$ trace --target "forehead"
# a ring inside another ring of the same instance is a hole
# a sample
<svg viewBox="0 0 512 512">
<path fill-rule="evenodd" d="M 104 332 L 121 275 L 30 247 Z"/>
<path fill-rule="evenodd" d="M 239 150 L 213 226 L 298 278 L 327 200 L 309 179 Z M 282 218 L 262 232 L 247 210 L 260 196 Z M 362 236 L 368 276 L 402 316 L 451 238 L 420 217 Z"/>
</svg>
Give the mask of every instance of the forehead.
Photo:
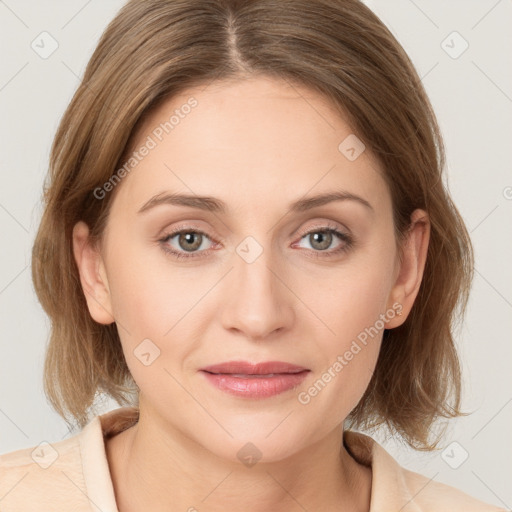
<svg viewBox="0 0 512 512">
<path fill-rule="evenodd" d="M 285 80 L 263 77 L 249 79 L 215 82 L 188 90 L 164 102 L 147 117 L 139 129 L 132 150 L 140 153 L 136 164 L 122 182 L 121 201 L 132 209 L 137 209 L 151 196 L 168 190 L 219 197 L 238 211 L 253 207 L 255 198 L 260 206 L 263 198 L 268 205 L 274 202 L 287 204 L 301 197 L 341 188 L 389 204 L 386 186 L 377 162 L 367 149 L 355 159 L 347 157 L 347 145 L 355 147 L 356 157 L 362 147 L 349 125 L 335 108 L 321 95 L 305 87 Z"/>
</svg>

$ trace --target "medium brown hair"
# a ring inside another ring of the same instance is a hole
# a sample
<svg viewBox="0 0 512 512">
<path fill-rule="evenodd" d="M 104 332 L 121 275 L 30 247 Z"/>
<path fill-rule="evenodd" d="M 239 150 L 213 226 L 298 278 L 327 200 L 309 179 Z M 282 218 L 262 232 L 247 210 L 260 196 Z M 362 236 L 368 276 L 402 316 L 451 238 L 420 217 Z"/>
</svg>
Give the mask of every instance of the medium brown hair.
<svg viewBox="0 0 512 512">
<path fill-rule="evenodd" d="M 377 366 L 363 397 L 347 419 L 353 428 L 371 429 L 383 424 L 418 450 L 435 449 L 441 436 L 431 444 L 429 437 L 436 419 L 460 416 L 461 372 L 453 336 L 454 325 L 464 317 L 473 274 L 473 251 L 468 232 L 443 182 L 445 161 L 443 142 L 429 99 L 410 60 L 393 35 L 370 9 L 358 0 L 131 0 L 122 8 L 104 32 L 86 68 L 84 77 L 62 118 L 51 149 L 48 179 L 44 192 L 44 211 L 33 249 L 32 274 L 37 295 L 52 324 L 44 370 L 44 391 L 56 411 L 69 423 L 72 418 L 83 428 L 98 395 L 104 393 L 123 405 L 138 405 L 137 387 L 126 364 L 116 325 L 96 324 L 88 311 L 72 249 L 72 227 L 80 220 L 86 221 L 95 239 L 101 239 L 114 193 L 99 201 L 92 192 L 114 176 L 144 119 L 161 103 L 191 87 L 219 80 L 246 78 L 260 74 L 307 86 L 329 100 L 378 160 L 391 194 L 397 247 L 408 232 L 411 214 L 417 207 L 427 211 L 432 226 L 422 285 L 410 314 L 401 326 L 384 332 Z"/>
</svg>

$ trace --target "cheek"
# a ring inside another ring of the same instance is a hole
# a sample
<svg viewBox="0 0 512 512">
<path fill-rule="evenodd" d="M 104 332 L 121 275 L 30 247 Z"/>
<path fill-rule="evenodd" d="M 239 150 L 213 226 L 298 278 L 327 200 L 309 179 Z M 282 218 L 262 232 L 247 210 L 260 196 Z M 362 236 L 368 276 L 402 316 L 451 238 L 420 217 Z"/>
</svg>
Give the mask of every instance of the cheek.
<svg viewBox="0 0 512 512">
<path fill-rule="evenodd" d="M 319 370 L 321 381 L 317 387 L 321 389 L 324 382 L 327 389 L 321 392 L 322 396 L 317 402 L 318 406 L 336 403 L 335 408 L 341 415 L 339 419 L 357 405 L 371 378 L 378 358 L 385 319 L 394 318 L 394 311 L 389 311 L 387 302 L 392 285 L 393 248 L 389 248 L 389 252 L 373 251 L 361 256 L 357 261 L 335 272 L 322 293 L 318 292 L 312 295 L 310 287 L 309 296 L 315 304 L 312 308 L 323 322 L 316 322 L 316 350 L 320 356 L 321 364 Z"/>
<path fill-rule="evenodd" d="M 141 240 L 133 239 L 127 232 L 124 237 L 122 231 L 114 242 L 112 241 L 109 259 L 111 263 L 108 272 L 114 318 L 125 325 L 129 332 L 138 337 L 149 337 L 153 336 L 160 340 L 169 331 L 177 320 L 177 315 L 183 316 L 187 296 L 194 293 L 188 285 L 192 284 L 183 278 L 179 268 L 172 272 L 171 265 L 157 246 L 151 247 L 144 245 L 143 237 L 139 235 Z"/>
<path fill-rule="evenodd" d="M 201 299 L 215 281 L 207 274 L 200 278 L 197 270 L 171 266 L 164 255 L 157 254 L 157 250 L 149 251 L 142 249 L 132 248 L 126 252 L 112 252 L 111 261 L 116 262 L 108 271 L 113 314 L 118 325 L 118 330 L 127 363 L 134 378 L 140 386 L 139 379 L 151 386 L 153 381 L 144 379 L 150 374 L 149 368 L 154 369 L 164 367 L 170 369 L 179 365 L 196 346 L 188 340 L 196 314 L 202 306 Z M 146 367 L 143 362 L 153 361 Z"/>
<path fill-rule="evenodd" d="M 355 256 L 351 262 L 332 272 L 331 277 L 324 279 L 327 285 L 313 287 L 309 281 L 304 284 L 303 293 L 312 300 L 314 305 L 313 310 L 318 312 L 330 332 L 330 336 L 318 338 L 328 340 L 327 347 L 343 348 L 348 343 L 366 329 L 377 324 L 377 329 L 382 330 L 382 322 L 379 316 L 386 312 L 389 295 L 393 284 L 392 266 L 393 260 L 393 252 L 385 252 L 371 251 Z M 313 295 L 311 290 L 317 290 Z"/>
<path fill-rule="evenodd" d="M 385 288 L 377 276 L 367 273 L 364 278 L 346 279 L 337 294 L 330 294 L 329 300 L 324 303 L 324 322 L 329 327 L 329 331 L 326 335 L 317 337 L 320 350 L 325 356 L 324 365 L 331 369 L 336 361 L 343 363 L 343 380 L 350 376 L 352 383 L 350 387 L 358 394 L 357 381 L 366 382 L 366 376 L 370 376 L 378 355 L 384 325 L 379 316 L 386 311 L 386 299 Z M 338 373 L 341 368 L 338 364 Z"/>
</svg>

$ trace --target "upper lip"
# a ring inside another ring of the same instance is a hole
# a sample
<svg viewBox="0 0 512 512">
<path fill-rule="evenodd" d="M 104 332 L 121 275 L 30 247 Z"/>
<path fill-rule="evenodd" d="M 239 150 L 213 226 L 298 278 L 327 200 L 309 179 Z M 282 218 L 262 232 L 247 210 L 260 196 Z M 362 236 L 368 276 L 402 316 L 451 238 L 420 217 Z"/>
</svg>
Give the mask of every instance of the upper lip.
<svg viewBox="0 0 512 512">
<path fill-rule="evenodd" d="M 257 363 L 253 363 L 245 361 L 230 361 L 208 366 L 200 369 L 209 373 L 230 374 L 264 375 L 269 374 L 298 373 L 309 369 L 289 363 L 277 361 L 272 361 Z"/>
</svg>

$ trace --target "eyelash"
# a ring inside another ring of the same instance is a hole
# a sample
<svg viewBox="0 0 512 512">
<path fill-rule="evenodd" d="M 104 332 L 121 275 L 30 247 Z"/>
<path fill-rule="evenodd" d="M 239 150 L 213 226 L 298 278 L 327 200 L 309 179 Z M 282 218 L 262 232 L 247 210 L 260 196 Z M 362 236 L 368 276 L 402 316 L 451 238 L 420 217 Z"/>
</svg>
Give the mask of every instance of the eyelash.
<svg viewBox="0 0 512 512">
<path fill-rule="evenodd" d="M 338 248 L 329 252 L 325 251 L 311 250 L 313 253 L 312 258 L 327 258 L 334 257 L 348 251 L 353 247 L 354 241 L 353 237 L 340 231 L 334 225 L 328 225 L 317 228 L 315 228 L 303 234 L 300 239 L 301 240 L 311 234 L 320 232 L 333 234 L 340 238 L 344 243 Z M 184 229 L 180 227 L 166 234 L 162 238 L 157 241 L 162 245 L 162 250 L 169 256 L 176 259 L 181 259 L 200 258 L 204 257 L 202 253 L 209 251 L 202 251 L 195 253 L 186 254 L 180 251 L 168 248 L 167 242 L 179 234 L 188 233 L 199 234 L 211 239 L 207 233 L 197 229 Z"/>
</svg>

